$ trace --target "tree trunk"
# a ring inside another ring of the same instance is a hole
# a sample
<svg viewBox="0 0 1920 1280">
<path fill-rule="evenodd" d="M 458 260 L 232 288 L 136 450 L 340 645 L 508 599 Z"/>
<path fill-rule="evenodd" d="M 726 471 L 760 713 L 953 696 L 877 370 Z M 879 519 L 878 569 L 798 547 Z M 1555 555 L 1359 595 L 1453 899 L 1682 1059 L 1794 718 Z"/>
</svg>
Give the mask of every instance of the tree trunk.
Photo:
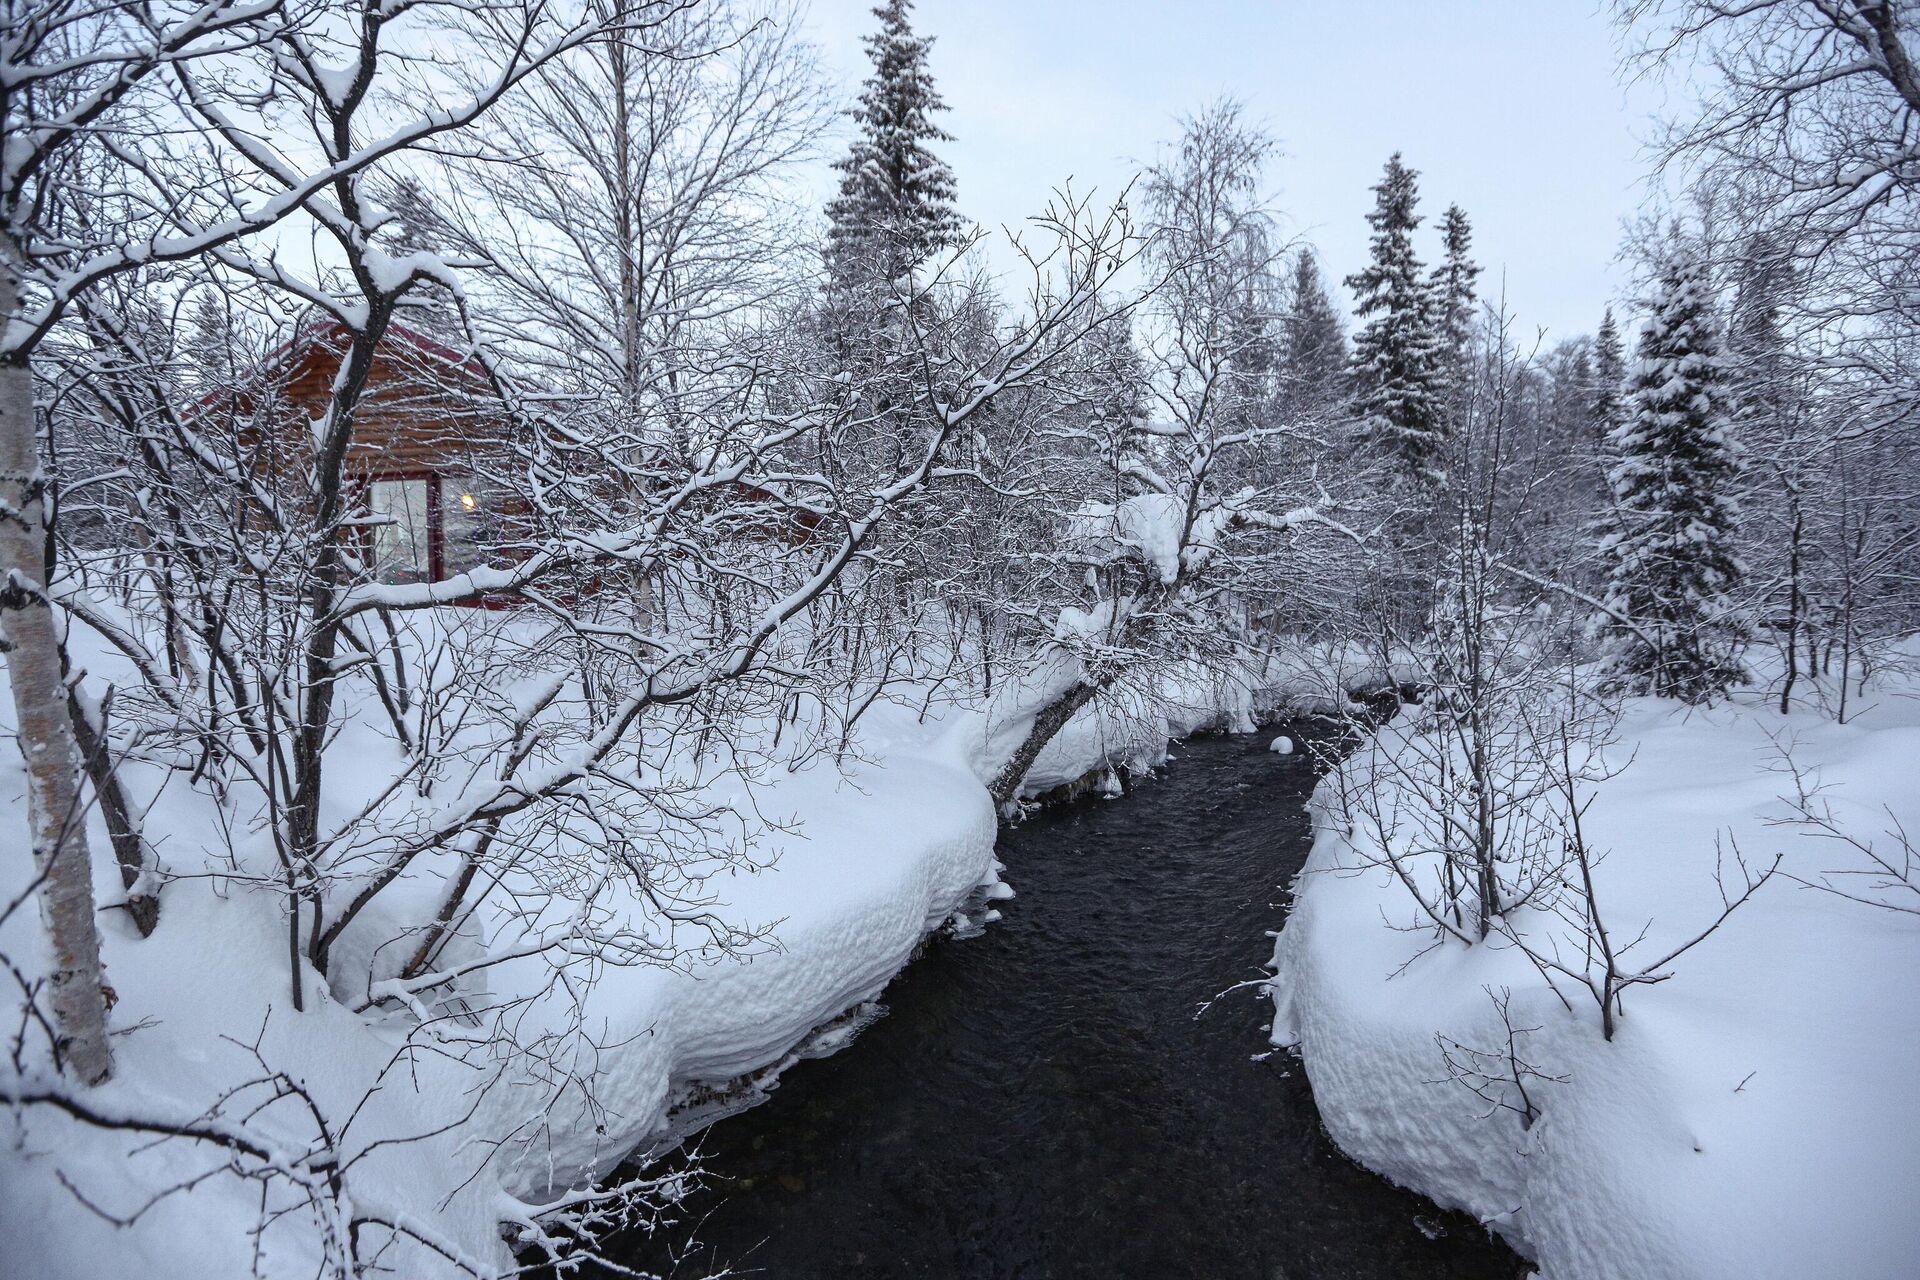
<svg viewBox="0 0 1920 1280">
<path fill-rule="evenodd" d="M 125 907 L 143 938 L 151 935 L 158 923 L 159 899 L 152 891 L 155 883 L 147 878 L 155 862 L 133 809 L 119 781 L 105 730 L 104 704 L 92 707 L 78 688 L 68 684 L 68 702 L 72 726 L 81 758 L 101 810 L 127 895 Z"/>
<path fill-rule="evenodd" d="M 39 896 L 53 963 L 49 978 L 50 1002 L 64 1065 L 84 1084 L 99 1084 L 111 1074 L 102 968 L 84 820 L 75 768 L 76 753 L 56 628 L 46 593 L 47 512 L 35 431 L 31 374 L 24 353 L 0 362 L 0 613 L 20 743 L 27 770 L 27 815 L 34 866 L 41 879 Z M 12 262 L 0 256 L 0 315 L 11 321 L 17 314 L 19 281 Z"/>
<path fill-rule="evenodd" d="M 1796 494 L 1792 496 L 1793 510 L 1788 560 L 1789 596 L 1785 647 L 1785 669 L 1778 709 L 1781 716 L 1789 715 L 1791 708 L 1791 696 L 1798 678 L 1798 646 L 1801 629 L 1801 616 L 1804 599 L 1801 584 L 1801 546 L 1804 522 Z M 1809 671 L 1809 677 L 1818 675 L 1817 662 Z M 1814 643 L 1809 630 L 1809 646 Z"/>
<path fill-rule="evenodd" d="M 348 346 L 334 380 L 327 420 L 312 462 L 312 560 L 305 573 L 306 615 L 309 634 L 305 641 L 299 717 L 291 751 L 294 786 L 287 809 L 286 848 L 294 877 L 289 927 L 297 932 L 302 906 L 310 905 L 313 914 L 306 958 L 321 976 L 327 975 L 334 930 L 324 927 L 319 852 L 325 745 L 334 726 L 335 663 L 343 628 L 335 611 L 346 568 L 341 556 L 340 523 L 348 499 L 344 464 L 356 427 L 356 413 L 371 373 L 374 354 L 391 320 L 394 297 L 370 295 L 367 322 Z M 292 1006 L 304 1012 L 303 977 L 296 962 L 290 976 Z"/>
<path fill-rule="evenodd" d="M 997 807 L 1004 809 L 1012 803 L 1027 772 L 1042 749 L 1098 691 L 1098 685 L 1076 680 L 1061 696 L 1038 713 L 1028 734 L 1009 760 L 987 786 Z"/>
</svg>

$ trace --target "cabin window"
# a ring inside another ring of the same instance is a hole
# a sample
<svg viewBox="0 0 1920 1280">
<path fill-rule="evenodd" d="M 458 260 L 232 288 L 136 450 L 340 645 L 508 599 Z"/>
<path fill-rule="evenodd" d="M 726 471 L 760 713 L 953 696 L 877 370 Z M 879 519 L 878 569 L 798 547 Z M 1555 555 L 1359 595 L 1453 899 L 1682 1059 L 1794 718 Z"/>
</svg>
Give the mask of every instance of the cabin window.
<svg viewBox="0 0 1920 1280">
<path fill-rule="evenodd" d="M 452 474 L 438 477 L 441 567 L 442 576 L 459 574 L 484 566 L 498 558 L 500 503 L 499 495 L 476 476 Z"/>
<path fill-rule="evenodd" d="M 365 498 L 370 527 L 369 566 L 377 581 L 389 584 L 412 584 L 460 574 L 498 560 L 501 497 L 476 476 L 453 474 L 378 477 L 366 483 Z"/>
<path fill-rule="evenodd" d="M 433 568 L 431 514 L 432 476 L 377 478 L 367 485 L 366 498 L 371 527 L 370 566 L 377 581 L 388 584 L 411 584 L 431 579 Z"/>
</svg>

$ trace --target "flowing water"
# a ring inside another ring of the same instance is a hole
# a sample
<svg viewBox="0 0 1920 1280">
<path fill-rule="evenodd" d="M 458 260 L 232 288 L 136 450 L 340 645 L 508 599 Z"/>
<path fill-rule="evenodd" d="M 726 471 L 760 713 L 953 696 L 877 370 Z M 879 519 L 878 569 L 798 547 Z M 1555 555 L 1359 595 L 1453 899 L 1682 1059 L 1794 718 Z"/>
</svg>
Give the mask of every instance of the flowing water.
<svg viewBox="0 0 1920 1280">
<path fill-rule="evenodd" d="M 1247 1277 L 1262 1280 L 1522 1276 L 1520 1261 L 1469 1218 L 1444 1212 L 1347 1161 L 1324 1135 L 1302 1068 L 1285 1053 L 1264 1054 L 1270 1007 L 1253 989 L 1229 994 L 1196 1020 L 1196 1007 L 1230 985 L 1259 977 L 1284 913 L 1282 888 L 1300 867 L 1310 842 L 1304 806 L 1315 778 L 1306 754 L 1269 754 L 1266 736 L 1193 739 L 1176 748 L 1176 762 L 1120 800 L 1077 800 L 1002 832 L 999 852 L 1019 893 L 982 937 L 936 940 L 881 996 L 888 1012 L 839 1055 L 794 1066 L 766 1104 L 717 1124 L 698 1141 L 713 1182 L 667 1239 L 637 1235 L 618 1244 L 627 1265 L 688 1277 L 730 1266 L 782 1280 L 833 1278 Z"/>
</svg>

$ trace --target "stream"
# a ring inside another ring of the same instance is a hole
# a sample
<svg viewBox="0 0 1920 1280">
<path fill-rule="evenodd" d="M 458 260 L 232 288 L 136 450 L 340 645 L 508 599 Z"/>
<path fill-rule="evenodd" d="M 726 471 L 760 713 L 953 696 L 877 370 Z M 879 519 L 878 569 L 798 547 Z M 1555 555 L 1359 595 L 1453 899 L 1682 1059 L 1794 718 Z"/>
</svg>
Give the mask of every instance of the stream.
<svg viewBox="0 0 1920 1280">
<path fill-rule="evenodd" d="M 1175 762 L 1119 800 L 1078 799 L 1003 831 L 998 851 L 1019 894 L 981 937 L 937 939 L 880 997 L 888 1012 L 839 1055 L 793 1066 L 765 1104 L 720 1122 L 696 1140 L 711 1186 L 695 1195 L 672 1231 L 621 1238 L 610 1252 L 630 1267 L 693 1278 L 726 1268 L 786 1280 L 911 1277 L 1184 1277 L 1310 1280 L 1519 1277 L 1527 1269 L 1475 1222 L 1395 1187 L 1343 1157 L 1325 1136 L 1301 1065 L 1284 1052 L 1265 1054 L 1270 1007 L 1256 989 L 1231 992 L 1196 1020 L 1197 1006 L 1235 983 L 1262 976 L 1287 883 L 1304 861 L 1311 835 L 1304 807 L 1316 776 L 1306 754 L 1272 755 L 1261 737 L 1198 737 L 1175 747 Z"/>
</svg>

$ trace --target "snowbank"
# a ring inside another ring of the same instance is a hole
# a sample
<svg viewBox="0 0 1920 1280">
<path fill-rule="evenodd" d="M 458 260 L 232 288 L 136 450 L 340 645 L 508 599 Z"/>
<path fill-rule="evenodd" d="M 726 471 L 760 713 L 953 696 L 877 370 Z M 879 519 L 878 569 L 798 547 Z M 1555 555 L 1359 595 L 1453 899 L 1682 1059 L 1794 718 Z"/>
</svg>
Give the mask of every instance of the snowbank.
<svg viewBox="0 0 1920 1280">
<path fill-rule="evenodd" d="M 821 762 L 798 772 L 768 771 L 750 802 L 778 828 L 758 855 L 705 881 L 712 911 L 732 923 L 769 929 L 769 943 L 744 957 L 598 970 L 578 1012 L 547 996 L 515 1013 L 520 1044 L 553 1038 L 553 1060 L 478 1068 L 438 1049 L 406 1015 L 359 1015 L 347 1003 L 351 981 L 306 982 L 307 1012 L 290 1010 L 281 900 L 222 877 L 220 826 L 235 821 L 203 793 L 130 765 L 130 786 L 152 800 L 145 824 L 171 873 L 158 931 L 143 941 L 113 911 L 102 913 L 107 974 L 115 987 L 116 1079 L 88 1099 L 109 1112 L 190 1119 L 268 1065 L 295 1078 L 336 1125 L 359 1110 L 336 1146 L 353 1154 L 354 1210 L 401 1223 L 487 1269 L 511 1266 L 499 1224 L 607 1175 L 631 1153 L 672 1141 L 761 1093 L 784 1066 L 851 1040 L 861 1013 L 930 932 L 962 910 L 1010 895 L 993 855 L 997 819 L 983 783 L 997 738 L 984 711 L 953 711 L 925 723 L 904 707 L 876 707 L 843 771 Z M 163 1278 L 252 1274 L 260 1188 L 222 1174 L 165 1197 L 125 1228 L 88 1209 L 59 1181 L 63 1175 L 105 1214 L 128 1216 L 162 1190 L 220 1165 L 212 1149 L 115 1135 L 34 1107 L 0 1120 L 0 1238 L 8 1242 L 8 1274 L 74 1280 L 127 1270 Z M 1250 686 L 1189 673 L 1172 683 L 1170 709 L 1090 708 L 1060 735 L 1026 792 L 1117 765 L 1140 767 L 1163 760 L 1168 739 L 1213 724 L 1250 727 Z M 258 1269 L 265 1275 L 312 1273 L 314 1224 L 302 1211 L 263 1235 Z M 0 752 L 0 841 L 23 848 L 24 778 L 17 752 Z M 418 884 L 397 884 L 369 935 L 432 906 L 438 880 L 423 870 Z M 306 1150 L 315 1135 L 296 1110 L 276 1106 L 250 1122 L 293 1150 Z M 345 762 L 392 754 L 369 717 L 348 723 L 333 751 Z M 489 969 L 490 997 L 538 989 L 549 975 L 542 961 Z M 31 965 L 41 944 L 30 908 L 0 928 L 0 950 Z M 382 1260 L 409 1277 L 454 1273 L 424 1249 L 398 1245 Z M 98 899 L 120 897 L 103 826 L 92 822 Z M 128 679 L 109 652 L 80 648 L 80 660 L 101 679 Z M 365 973 L 374 962 L 369 944 L 336 956 L 336 971 Z M 21 857 L 0 870 L 7 899 L 22 890 L 28 872 Z M 630 895 L 619 908 L 645 924 L 649 907 Z M 592 1075 L 592 1097 L 569 1079 Z"/>
<path fill-rule="evenodd" d="M 1863 906 L 1777 876 L 1708 940 L 1676 962 L 1670 982 L 1630 989 L 1614 1042 L 1603 1041 L 1594 1004 L 1575 988 L 1570 1012 L 1512 946 L 1431 946 L 1431 931 L 1415 931 L 1406 891 L 1362 860 L 1328 808 L 1327 783 L 1316 798 L 1318 835 L 1273 958 L 1274 1043 L 1298 1047 L 1329 1131 L 1347 1153 L 1395 1181 L 1483 1218 L 1536 1260 L 1547 1280 L 1846 1278 L 1888 1280 L 1920 1274 L 1920 1093 L 1912 1078 L 1920 1056 L 1920 915 Z M 1649 928 L 1648 952 L 1662 951 L 1716 915 L 1716 838 L 1762 864 L 1783 853 L 1783 871 L 1806 882 L 1859 867 L 1860 856 L 1841 842 L 1782 825 L 1793 781 L 1768 767 L 1785 732 L 1800 766 L 1817 766 L 1836 814 L 1854 834 L 1886 844 L 1889 815 L 1920 831 L 1920 706 L 1913 683 L 1883 688 L 1873 706 L 1844 727 L 1809 712 L 1782 719 L 1753 697 L 1702 712 L 1648 700 L 1630 705 L 1610 757 L 1626 771 L 1601 784 L 1587 820 L 1590 843 L 1611 853 L 1596 867 L 1596 887 L 1618 936 Z M 1527 1081 L 1541 1116 L 1529 1131 L 1449 1077 L 1437 1040 L 1501 1051 L 1507 1034 L 1488 991 L 1508 989 L 1523 1056 L 1546 1077 Z"/>
<path fill-rule="evenodd" d="M 747 958 L 673 968 L 604 968 L 588 992 L 584 1019 L 594 1043 L 595 1106 L 564 1086 L 552 1095 L 511 1077 L 475 1098 L 482 1074 L 430 1054 L 394 1073 L 356 1123 L 359 1142 L 414 1137 L 468 1116 L 453 1132 L 380 1149 L 355 1168 L 360 1208 L 412 1221 L 504 1271 L 511 1261 L 499 1239 L 499 1222 L 566 1189 L 599 1177 L 667 1131 L 670 1111 L 701 1084 L 717 1085 L 779 1063 L 814 1028 L 877 994 L 929 932 L 995 874 L 995 814 L 982 787 L 926 743 L 899 742 L 881 761 L 802 773 L 759 792 L 767 812 L 802 816 L 767 868 L 722 875 L 706 885 L 716 911 L 733 920 L 774 926 L 771 946 Z M 148 940 L 111 926 L 105 939 L 107 972 L 116 989 L 117 1079 L 93 1096 L 107 1108 L 193 1117 L 221 1091 L 258 1074 L 245 1046 L 259 1040 L 264 1060 L 298 1078 L 337 1121 L 374 1085 L 405 1040 L 401 1029 L 354 1013 L 312 982 L 306 1014 L 288 1010 L 284 918 L 276 901 L 208 879 L 170 885 L 159 930 Z M 219 1161 L 180 1143 L 134 1155 L 135 1144 L 36 1110 L 8 1125 L 0 1158 L 0 1237 L 8 1241 L 10 1273 L 56 1280 L 125 1270 L 163 1277 L 249 1274 L 258 1191 L 221 1178 L 163 1202 L 127 1231 L 87 1211 L 57 1181 L 61 1172 L 105 1210 L 122 1215 L 184 1173 Z M 176 811 L 170 820 L 151 822 L 175 871 L 189 864 L 194 828 Z M 295 1231 L 269 1239 L 266 1274 L 295 1274 L 304 1266 Z M 0 764 L 0 797 L 11 825 L 21 823 L 22 772 L 16 755 Z M 32 946 L 23 912 L 6 941 L 15 955 Z M 431 1275 L 429 1259 L 408 1253 L 401 1272 Z M 101 900 L 118 896 L 108 868 L 97 866 Z M 289 1122 L 285 1141 L 309 1138 Z"/>
<path fill-rule="evenodd" d="M 1145 771 L 1166 763 L 1168 744 L 1201 731 L 1253 732 L 1260 715 L 1271 709 L 1253 672 L 1220 672 L 1194 663 L 1156 680 L 1150 696 L 1139 696 L 1120 691 L 1104 696 L 1077 714 L 1037 756 L 1020 789 L 1023 797 L 1036 797 L 1076 783 L 1098 770 Z"/>
</svg>

